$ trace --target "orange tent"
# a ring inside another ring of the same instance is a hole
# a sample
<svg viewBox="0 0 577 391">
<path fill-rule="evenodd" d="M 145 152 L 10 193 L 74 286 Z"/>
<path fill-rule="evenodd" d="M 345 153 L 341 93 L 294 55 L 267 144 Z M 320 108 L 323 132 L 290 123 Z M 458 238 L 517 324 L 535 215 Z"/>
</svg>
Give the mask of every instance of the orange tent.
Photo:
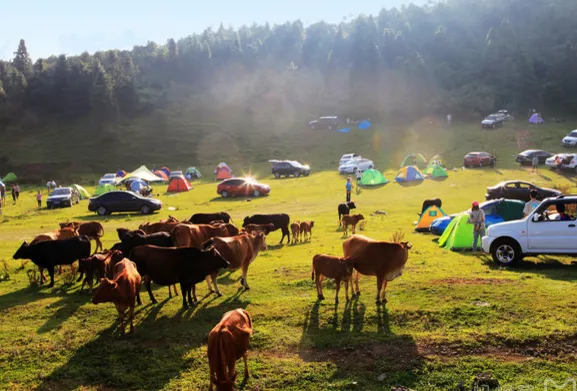
<svg viewBox="0 0 577 391">
<path fill-rule="evenodd" d="M 170 182 L 167 191 L 170 192 L 181 192 L 188 191 L 192 189 L 192 187 L 186 178 L 182 177 L 173 177 Z"/>
<path fill-rule="evenodd" d="M 229 166 L 224 163 L 220 163 L 216 168 L 215 170 L 216 180 L 222 180 L 232 178 L 232 171 Z"/>
<path fill-rule="evenodd" d="M 168 176 L 164 173 L 165 172 L 161 170 L 158 170 L 154 171 L 154 174 L 163 179 L 163 181 L 168 182 Z"/>
</svg>

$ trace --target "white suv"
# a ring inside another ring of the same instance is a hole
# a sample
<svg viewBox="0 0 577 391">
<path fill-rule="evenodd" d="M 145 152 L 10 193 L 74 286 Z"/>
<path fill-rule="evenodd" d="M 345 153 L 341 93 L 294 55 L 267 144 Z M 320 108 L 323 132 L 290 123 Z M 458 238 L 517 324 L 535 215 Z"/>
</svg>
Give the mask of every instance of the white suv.
<svg viewBox="0 0 577 391">
<path fill-rule="evenodd" d="M 524 256 L 546 254 L 569 255 L 577 255 L 577 224 L 576 220 L 577 206 L 577 195 L 563 196 L 545 199 L 530 215 L 521 220 L 500 223 L 492 225 L 488 228 L 486 236 L 482 238 L 482 247 L 484 251 L 491 254 L 494 261 L 502 265 L 512 265 L 520 261 Z"/>
<path fill-rule="evenodd" d="M 354 153 L 349 153 L 342 155 L 342 156 L 339 162 L 339 166 L 341 166 L 344 164 L 345 164 L 354 159 L 360 159 L 361 157 L 361 155 Z"/>
<path fill-rule="evenodd" d="M 567 136 L 563 138 L 562 142 L 563 146 L 568 147 L 577 147 L 577 130 L 572 130 Z"/>
</svg>

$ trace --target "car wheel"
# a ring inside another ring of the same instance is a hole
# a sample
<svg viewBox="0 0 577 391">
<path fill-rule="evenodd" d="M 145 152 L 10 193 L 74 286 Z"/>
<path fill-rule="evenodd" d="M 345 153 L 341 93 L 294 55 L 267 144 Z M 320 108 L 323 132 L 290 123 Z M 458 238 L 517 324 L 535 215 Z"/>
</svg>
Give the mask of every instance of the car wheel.
<svg viewBox="0 0 577 391">
<path fill-rule="evenodd" d="M 141 215 L 142 214 L 149 214 L 151 213 L 151 209 L 150 206 L 146 205 L 142 205 L 140 208 Z"/>
<path fill-rule="evenodd" d="M 295 172 L 294 176 L 296 177 L 300 177 L 300 172 L 296 171 L 298 172 Z"/>
<path fill-rule="evenodd" d="M 493 260 L 498 264 L 504 266 L 512 266 L 522 259 L 521 250 L 517 242 L 511 239 L 499 239 L 494 243 L 493 243 L 490 250 Z"/>
<path fill-rule="evenodd" d="M 253 195 L 255 197 L 259 197 L 261 194 L 259 190 L 254 190 Z"/>
<path fill-rule="evenodd" d="M 274 174 L 275 178 L 279 179 L 281 177 L 280 173 L 276 172 Z"/>
<path fill-rule="evenodd" d="M 100 206 L 97 210 L 98 215 L 103 216 L 108 214 L 108 211 L 106 207 L 102 206 Z"/>
<path fill-rule="evenodd" d="M 306 177 L 308 177 L 310 174 L 310 172 L 305 172 L 304 175 Z"/>
<path fill-rule="evenodd" d="M 227 191 L 223 191 L 222 190 L 221 195 L 223 198 L 227 198 L 228 197 L 228 193 Z"/>
</svg>

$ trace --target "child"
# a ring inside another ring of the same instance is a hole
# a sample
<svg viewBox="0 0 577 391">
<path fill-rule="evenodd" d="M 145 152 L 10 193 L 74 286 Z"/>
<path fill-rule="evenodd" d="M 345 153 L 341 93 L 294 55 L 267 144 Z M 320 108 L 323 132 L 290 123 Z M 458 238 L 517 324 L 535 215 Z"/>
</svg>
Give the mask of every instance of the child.
<svg viewBox="0 0 577 391">
<path fill-rule="evenodd" d="M 350 176 L 348 179 L 347 177 L 346 188 L 346 202 L 350 202 L 351 200 L 351 194 L 353 186 L 352 183 Z"/>
<path fill-rule="evenodd" d="M 42 204 L 42 195 L 41 191 L 38 191 L 36 197 L 38 205 L 38 208 L 41 208 Z"/>
</svg>

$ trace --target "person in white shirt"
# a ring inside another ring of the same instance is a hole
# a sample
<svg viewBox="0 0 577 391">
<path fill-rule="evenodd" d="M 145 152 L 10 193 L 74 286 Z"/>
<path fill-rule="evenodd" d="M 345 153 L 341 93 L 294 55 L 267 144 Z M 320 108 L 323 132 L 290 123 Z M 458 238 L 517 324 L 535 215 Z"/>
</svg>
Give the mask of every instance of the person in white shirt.
<svg viewBox="0 0 577 391">
<path fill-rule="evenodd" d="M 530 214 L 539 206 L 541 202 L 536 199 L 538 195 L 537 191 L 536 190 L 532 190 L 531 189 L 530 194 L 531 199 L 525 205 L 523 212 L 525 217 L 526 217 Z"/>
</svg>

